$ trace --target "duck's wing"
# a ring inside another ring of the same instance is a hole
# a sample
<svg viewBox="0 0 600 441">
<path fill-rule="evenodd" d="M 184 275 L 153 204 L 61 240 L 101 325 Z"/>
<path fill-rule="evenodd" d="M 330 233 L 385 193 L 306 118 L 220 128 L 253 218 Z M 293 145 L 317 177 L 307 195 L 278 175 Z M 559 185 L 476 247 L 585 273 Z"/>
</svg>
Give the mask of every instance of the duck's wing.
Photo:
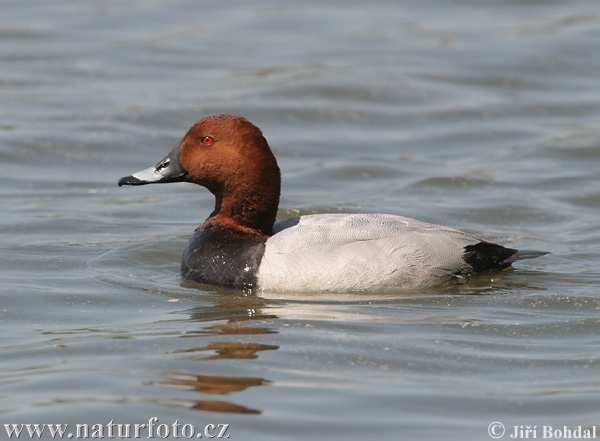
<svg viewBox="0 0 600 441">
<path fill-rule="evenodd" d="M 483 242 L 481 238 L 452 228 L 431 224 L 400 216 L 383 214 L 320 214 L 288 219 L 275 225 L 275 235 L 268 239 L 258 273 L 259 286 L 264 290 L 283 291 L 371 291 L 432 286 L 448 279 L 472 272 L 473 268 L 464 259 L 465 247 Z"/>
</svg>

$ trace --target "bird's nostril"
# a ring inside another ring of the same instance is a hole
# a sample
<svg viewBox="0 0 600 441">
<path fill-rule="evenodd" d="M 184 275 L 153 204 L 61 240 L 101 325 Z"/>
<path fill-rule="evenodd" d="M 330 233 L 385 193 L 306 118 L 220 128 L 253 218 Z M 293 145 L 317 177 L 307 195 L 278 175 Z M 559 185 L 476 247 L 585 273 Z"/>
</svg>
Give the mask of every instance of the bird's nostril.
<svg viewBox="0 0 600 441">
<path fill-rule="evenodd" d="M 170 164 L 170 160 L 168 159 L 164 161 L 156 166 L 156 171 L 159 171 L 163 169 L 169 165 Z"/>
</svg>

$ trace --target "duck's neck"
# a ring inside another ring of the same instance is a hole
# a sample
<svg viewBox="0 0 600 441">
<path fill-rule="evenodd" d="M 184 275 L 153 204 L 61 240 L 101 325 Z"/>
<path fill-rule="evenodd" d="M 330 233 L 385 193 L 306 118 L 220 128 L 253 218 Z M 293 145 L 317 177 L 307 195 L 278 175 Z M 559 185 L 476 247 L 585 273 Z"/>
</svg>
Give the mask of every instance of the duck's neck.
<svg viewBox="0 0 600 441">
<path fill-rule="evenodd" d="M 221 225 L 227 228 L 234 228 L 249 234 L 271 235 L 277 212 L 280 194 L 280 182 L 279 169 L 259 177 L 251 182 L 236 185 L 234 189 L 225 186 L 211 190 L 215 197 L 215 208 L 204 225 Z"/>
</svg>

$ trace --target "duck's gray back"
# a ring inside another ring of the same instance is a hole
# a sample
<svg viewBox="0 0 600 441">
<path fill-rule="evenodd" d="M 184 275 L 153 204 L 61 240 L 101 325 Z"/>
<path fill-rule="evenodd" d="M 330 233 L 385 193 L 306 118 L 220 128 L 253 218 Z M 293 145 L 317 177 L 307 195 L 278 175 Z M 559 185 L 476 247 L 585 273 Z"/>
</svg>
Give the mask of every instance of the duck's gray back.
<svg viewBox="0 0 600 441">
<path fill-rule="evenodd" d="M 465 247 L 482 242 L 479 237 L 447 227 L 431 224 L 400 216 L 384 214 L 317 214 L 288 219 L 275 225 L 275 235 L 267 240 L 263 257 L 258 270 L 258 286 L 265 291 L 286 291 L 309 292 L 385 291 L 433 286 L 469 273 L 473 269 L 464 259 Z"/>
</svg>

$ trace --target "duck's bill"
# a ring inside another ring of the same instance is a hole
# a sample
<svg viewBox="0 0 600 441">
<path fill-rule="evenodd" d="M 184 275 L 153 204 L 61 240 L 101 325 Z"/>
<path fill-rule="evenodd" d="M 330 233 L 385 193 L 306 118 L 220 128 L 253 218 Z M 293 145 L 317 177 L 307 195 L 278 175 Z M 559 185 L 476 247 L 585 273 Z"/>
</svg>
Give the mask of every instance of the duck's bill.
<svg viewBox="0 0 600 441">
<path fill-rule="evenodd" d="M 179 150 L 177 146 L 164 158 L 154 166 L 145 169 L 128 176 L 121 178 L 118 182 L 118 186 L 129 185 L 143 185 L 155 183 L 182 182 L 187 181 L 187 173 L 182 167 L 179 161 Z"/>
</svg>

